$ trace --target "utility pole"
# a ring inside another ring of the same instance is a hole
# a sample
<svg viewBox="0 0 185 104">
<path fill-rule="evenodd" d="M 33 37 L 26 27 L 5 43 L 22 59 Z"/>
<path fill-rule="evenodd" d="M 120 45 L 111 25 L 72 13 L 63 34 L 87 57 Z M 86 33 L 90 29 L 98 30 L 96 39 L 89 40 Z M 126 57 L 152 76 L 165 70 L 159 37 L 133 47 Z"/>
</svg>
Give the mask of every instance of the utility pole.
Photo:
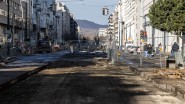
<svg viewBox="0 0 185 104">
<path fill-rule="evenodd" d="M 39 28 L 40 28 L 39 24 L 40 20 L 39 21 L 38 11 L 36 11 L 36 19 L 37 23 L 36 32 L 36 46 L 38 49 L 38 44 L 40 36 Z"/>
<path fill-rule="evenodd" d="M 12 34 L 12 45 L 14 48 L 14 39 L 15 29 L 14 25 L 15 15 L 14 2 L 13 5 L 13 11 L 12 24 L 12 29 L 13 27 Z"/>
<path fill-rule="evenodd" d="M 36 24 L 37 22 L 36 27 L 36 49 L 38 49 L 38 44 L 40 36 L 40 15 L 38 15 L 38 12 L 41 11 L 41 7 L 39 6 L 42 5 L 38 3 L 38 0 L 36 0 L 35 7 L 36 5 L 36 12 L 35 10 L 36 16 Z"/>
<path fill-rule="evenodd" d="M 122 6 L 121 8 L 122 4 L 120 0 L 119 3 L 120 1 L 119 5 L 118 16 L 118 27 L 119 41 L 119 47 L 120 57 L 119 58 L 121 63 L 122 57 L 122 46 L 123 48 L 122 44 L 123 45 L 122 41 L 123 37 L 123 35 L 122 31 L 123 33 L 122 28 L 123 24 L 122 17 L 122 13 L 121 15 L 122 10 Z M 118 59 L 118 61 L 119 61 L 119 60 Z"/>
<path fill-rule="evenodd" d="M 27 30 L 28 25 L 27 27 L 28 17 L 27 19 L 28 11 L 28 5 L 26 1 L 26 10 L 25 23 L 25 36 L 24 40 L 27 41 L 28 41 L 28 30 L 27 32 L 28 28 Z"/>
<path fill-rule="evenodd" d="M 144 8 L 144 1 L 140 1 L 142 2 L 142 10 L 141 8 L 142 12 L 142 17 L 141 15 L 142 19 L 143 23 L 144 23 L 143 28 L 144 31 L 141 30 L 140 32 L 140 34 L 141 35 L 145 33 L 141 33 L 142 32 L 144 32 L 146 31 L 145 25 L 145 21 Z M 143 51 L 144 53 L 143 48 L 143 42 L 140 36 L 140 67 L 141 66 L 143 66 L 143 57 L 142 59 L 143 55 Z M 145 38 L 144 39 L 145 41 Z"/>
<path fill-rule="evenodd" d="M 127 23 L 125 27 L 124 28 L 125 37 L 124 41 L 125 39 L 124 49 L 124 53 L 128 53 L 127 50 L 127 45 L 126 47 L 127 41 L 127 34 L 128 36 L 127 29 Z"/>
<path fill-rule="evenodd" d="M 7 0 L 8 8 L 7 7 L 8 12 L 7 19 L 7 56 L 10 56 L 10 19 L 9 21 L 10 17 L 10 13 L 9 15 L 10 11 L 10 0 Z"/>
<path fill-rule="evenodd" d="M 56 38 L 55 36 L 56 40 L 56 46 L 58 43 L 58 25 L 57 27 L 58 23 L 58 18 L 60 17 L 56 16 Z"/>
</svg>

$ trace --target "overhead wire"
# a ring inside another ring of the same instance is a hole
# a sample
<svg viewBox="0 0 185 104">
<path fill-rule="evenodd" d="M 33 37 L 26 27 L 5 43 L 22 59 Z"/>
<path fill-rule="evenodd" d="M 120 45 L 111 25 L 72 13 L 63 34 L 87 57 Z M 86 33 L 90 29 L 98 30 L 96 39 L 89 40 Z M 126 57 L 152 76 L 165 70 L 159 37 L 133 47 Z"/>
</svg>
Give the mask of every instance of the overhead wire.
<svg viewBox="0 0 185 104">
<path fill-rule="evenodd" d="M 94 7 L 106 7 L 104 6 L 108 7 L 112 7 L 118 4 L 105 5 L 88 5 L 86 4 L 76 5 L 68 3 L 67 4 L 67 5 L 74 6 L 81 6 Z"/>
</svg>

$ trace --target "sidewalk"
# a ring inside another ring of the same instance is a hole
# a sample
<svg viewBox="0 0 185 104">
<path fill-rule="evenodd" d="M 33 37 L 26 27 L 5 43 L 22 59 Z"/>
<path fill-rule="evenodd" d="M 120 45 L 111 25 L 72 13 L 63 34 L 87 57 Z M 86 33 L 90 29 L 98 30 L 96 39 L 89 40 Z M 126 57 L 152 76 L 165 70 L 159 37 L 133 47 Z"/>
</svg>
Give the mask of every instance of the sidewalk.
<svg viewBox="0 0 185 104">
<path fill-rule="evenodd" d="M 67 51 L 61 51 L 63 52 L 59 52 L 50 54 L 46 54 L 38 55 L 38 54 L 26 56 L 20 56 L 16 57 L 17 59 L 18 60 L 9 63 L 2 68 L 0 68 L 0 90 L 2 90 L 13 85 L 18 82 L 25 79 L 30 76 L 46 68 L 46 66 L 51 64 L 51 62 L 53 62 L 60 58 L 62 56 L 69 52 Z"/>
<path fill-rule="evenodd" d="M 129 64 L 131 68 L 131 70 L 143 77 L 145 79 L 152 82 L 154 86 L 155 86 L 163 90 L 170 92 L 171 94 L 172 95 L 184 101 L 185 101 L 185 69 L 183 70 L 165 69 L 165 56 L 162 56 L 162 64 L 163 68 L 160 67 L 160 63 L 159 58 L 147 59 L 143 59 L 143 65 L 141 68 L 140 63 L 140 57 L 139 55 L 135 55 L 127 53 L 128 54 L 124 54 L 123 59 L 124 57 L 124 63 Z"/>
</svg>

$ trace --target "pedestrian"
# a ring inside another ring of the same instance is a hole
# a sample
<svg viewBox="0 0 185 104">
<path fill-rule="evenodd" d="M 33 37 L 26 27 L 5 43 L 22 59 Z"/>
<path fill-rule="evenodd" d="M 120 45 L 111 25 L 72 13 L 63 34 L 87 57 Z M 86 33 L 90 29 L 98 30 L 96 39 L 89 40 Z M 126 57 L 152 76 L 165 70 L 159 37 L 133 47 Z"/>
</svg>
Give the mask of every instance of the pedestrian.
<svg viewBox="0 0 185 104">
<path fill-rule="evenodd" d="M 144 53 L 144 57 L 147 58 L 148 49 L 147 48 L 148 46 L 146 42 L 143 48 Z"/>
<path fill-rule="evenodd" d="M 152 46 L 152 57 L 154 57 L 155 53 L 155 49 L 153 44 Z"/>
<path fill-rule="evenodd" d="M 161 54 L 162 51 L 162 46 L 161 42 L 158 46 L 158 49 Z"/>
<path fill-rule="evenodd" d="M 174 52 L 178 52 L 179 48 L 179 46 L 175 41 L 173 45 L 172 44 L 171 55 L 174 56 Z"/>
<path fill-rule="evenodd" d="M 150 43 L 147 48 L 148 52 L 148 58 L 151 58 L 153 50 L 152 45 Z"/>
</svg>

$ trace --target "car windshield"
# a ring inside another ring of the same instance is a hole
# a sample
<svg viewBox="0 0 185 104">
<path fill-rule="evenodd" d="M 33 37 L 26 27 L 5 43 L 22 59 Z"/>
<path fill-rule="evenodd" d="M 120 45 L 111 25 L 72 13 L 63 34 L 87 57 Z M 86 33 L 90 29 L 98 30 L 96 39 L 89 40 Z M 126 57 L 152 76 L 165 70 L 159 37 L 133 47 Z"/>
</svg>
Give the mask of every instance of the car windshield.
<svg viewBox="0 0 185 104">
<path fill-rule="evenodd" d="M 133 48 L 133 46 L 127 46 L 127 48 Z"/>
</svg>

